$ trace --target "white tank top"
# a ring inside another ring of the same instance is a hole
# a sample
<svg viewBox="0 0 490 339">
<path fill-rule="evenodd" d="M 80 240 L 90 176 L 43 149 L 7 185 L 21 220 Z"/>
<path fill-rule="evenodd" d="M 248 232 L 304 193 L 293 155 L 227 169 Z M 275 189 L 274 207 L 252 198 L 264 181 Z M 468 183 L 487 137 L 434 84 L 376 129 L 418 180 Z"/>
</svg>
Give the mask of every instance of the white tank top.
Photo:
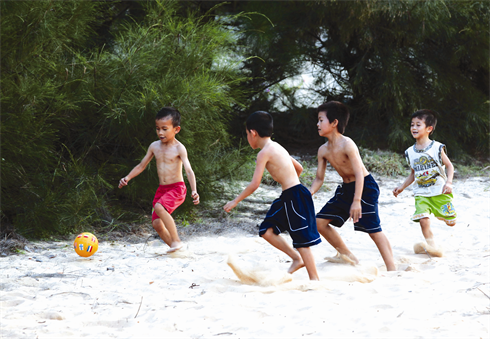
<svg viewBox="0 0 490 339">
<path fill-rule="evenodd" d="M 440 195 L 447 180 L 447 177 L 445 171 L 445 167 L 442 162 L 442 151 L 445 150 L 445 145 L 433 140 L 425 149 L 419 150 L 416 149 L 415 144 L 404 152 L 408 163 L 414 171 L 414 175 L 415 181 L 413 187 L 414 196 L 423 196 L 428 197 Z"/>
</svg>

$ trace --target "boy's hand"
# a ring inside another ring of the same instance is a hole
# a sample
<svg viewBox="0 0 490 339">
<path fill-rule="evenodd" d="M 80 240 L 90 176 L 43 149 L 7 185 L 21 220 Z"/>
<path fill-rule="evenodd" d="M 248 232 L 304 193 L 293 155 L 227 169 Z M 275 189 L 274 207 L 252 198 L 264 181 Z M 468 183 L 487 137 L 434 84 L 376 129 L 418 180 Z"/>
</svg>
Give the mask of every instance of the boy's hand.
<svg viewBox="0 0 490 339">
<path fill-rule="evenodd" d="M 398 187 L 393 190 L 393 194 L 396 198 L 403 190 L 403 188 L 399 187 Z"/>
<path fill-rule="evenodd" d="M 126 177 L 125 177 L 121 179 L 120 180 L 118 187 L 119 188 L 121 188 L 127 185 L 128 185 L 128 181 Z"/>
<path fill-rule="evenodd" d="M 359 220 L 362 216 L 361 202 L 359 201 L 355 201 L 351 204 L 350 213 L 350 217 L 354 223 L 358 222 Z"/>
<path fill-rule="evenodd" d="M 229 202 L 224 206 L 224 210 L 227 212 L 230 212 L 233 208 L 237 206 L 238 203 L 234 202 L 236 201 L 234 200 Z"/>
<path fill-rule="evenodd" d="M 443 190 L 442 193 L 445 194 L 451 194 L 452 192 L 452 184 L 450 183 L 446 183 L 444 187 L 443 186 Z"/>
<path fill-rule="evenodd" d="M 199 204 L 200 200 L 199 193 L 198 195 L 197 191 L 192 191 L 191 194 L 192 199 L 193 197 L 193 202 L 195 205 Z"/>
</svg>

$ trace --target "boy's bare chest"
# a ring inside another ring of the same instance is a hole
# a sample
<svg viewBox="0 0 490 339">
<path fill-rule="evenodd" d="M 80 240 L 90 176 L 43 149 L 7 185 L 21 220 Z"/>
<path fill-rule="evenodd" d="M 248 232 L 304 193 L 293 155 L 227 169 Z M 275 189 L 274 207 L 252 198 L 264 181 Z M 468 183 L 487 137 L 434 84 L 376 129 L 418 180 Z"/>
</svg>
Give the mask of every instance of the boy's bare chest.
<svg viewBox="0 0 490 339">
<path fill-rule="evenodd" d="M 159 147 L 154 153 L 157 164 L 161 163 L 170 164 L 177 164 L 181 162 L 180 156 L 177 147 Z"/>
<path fill-rule="evenodd" d="M 342 149 L 332 148 L 328 149 L 327 147 L 326 157 L 327 161 L 336 169 L 342 169 L 347 167 L 351 165 L 350 164 L 349 158 L 346 153 L 341 150 Z"/>
</svg>

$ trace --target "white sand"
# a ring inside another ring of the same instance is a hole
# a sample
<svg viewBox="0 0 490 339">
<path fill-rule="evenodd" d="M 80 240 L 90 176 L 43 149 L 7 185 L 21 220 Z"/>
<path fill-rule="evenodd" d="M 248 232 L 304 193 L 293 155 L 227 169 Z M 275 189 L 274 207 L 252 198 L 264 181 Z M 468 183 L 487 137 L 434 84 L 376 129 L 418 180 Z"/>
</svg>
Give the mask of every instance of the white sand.
<svg viewBox="0 0 490 339">
<path fill-rule="evenodd" d="M 257 236 L 244 233 L 188 237 L 186 250 L 170 255 L 164 254 L 168 247 L 154 239 L 148 246 L 143 243 L 134 245 L 121 242 L 101 242 L 97 253 L 89 258 L 81 258 L 72 250 L 72 242 L 45 242 L 37 244 L 38 252 L 0 258 L 1 276 L 1 338 L 206 338 L 210 337 L 259 338 L 341 337 L 346 338 L 490 338 L 490 181 L 487 177 L 455 181 L 455 203 L 458 214 L 458 224 L 452 228 L 433 218 L 432 226 L 436 242 L 443 246 L 444 257 L 432 258 L 425 254 L 413 254 L 413 244 L 423 240 L 419 227 L 409 220 L 414 208 L 413 198 L 409 189 L 395 199 L 390 192 L 402 179 L 377 178 L 381 188 L 380 211 L 383 229 L 391 243 L 399 270 L 387 273 L 375 245 L 366 234 L 354 232 L 350 221 L 339 232 L 362 263 L 357 267 L 326 262 L 323 257 L 334 256 L 335 252 L 326 241 L 312 248 L 322 282 L 310 282 L 304 268 L 287 279 L 288 258 Z M 262 283 L 254 285 L 241 283 L 227 264 L 229 255 L 242 270 L 254 273 Z M 317 211 L 333 191 L 319 195 L 314 199 Z M 277 189 L 265 189 L 261 193 L 272 191 L 277 196 Z M 264 215 L 255 217 L 257 224 Z M 269 201 L 259 209 L 268 208 Z"/>
</svg>

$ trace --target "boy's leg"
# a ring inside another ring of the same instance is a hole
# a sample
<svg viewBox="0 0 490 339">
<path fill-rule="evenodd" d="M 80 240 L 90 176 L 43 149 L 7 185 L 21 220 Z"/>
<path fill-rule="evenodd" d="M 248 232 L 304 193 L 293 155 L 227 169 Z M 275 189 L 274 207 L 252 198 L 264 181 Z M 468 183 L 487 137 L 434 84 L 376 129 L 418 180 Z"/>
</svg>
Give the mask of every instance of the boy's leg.
<svg viewBox="0 0 490 339">
<path fill-rule="evenodd" d="M 272 228 L 268 228 L 266 232 L 262 236 L 265 240 L 275 247 L 289 256 L 293 261 L 293 262 L 288 270 L 288 273 L 293 273 L 299 269 L 305 266 L 302 258 L 281 236 L 274 233 Z"/>
<path fill-rule="evenodd" d="M 308 273 L 310 280 L 319 280 L 319 279 L 314 258 L 310 247 L 300 247 L 302 248 L 297 248 L 297 249 L 300 254 Z"/>
<path fill-rule="evenodd" d="M 341 254 L 345 255 L 355 262 L 357 264 L 359 263 L 358 259 L 354 255 L 347 247 L 338 233 L 333 227 L 328 224 L 333 220 L 329 219 L 316 218 L 318 232 Z"/>
<path fill-rule="evenodd" d="M 160 219 L 154 219 L 152 223 L 153 228 L 154 228 L 162 240 L 170 247 L 172 242 L 171 239 L 170 235 L 168 231 L 165 227 L 162 220 Z"/>
<path fill-rule="evenodd" d="M 376 233 L 370 233 L 369 235 L 375 243 L 386 265 L 387 271 L 395 271 L 396 267 L 394 261 L 394 259 L 391 246 L 387 238 L 383 232 L 378 232 Z"/>
<path fill-rule="evenodd" d="M 157 231 L 162 239 L 170 246 L 169 252 L 173 252 L 181 248 L 183 245 L 178 235 L 176 226 L 174 221 L 172 217 L 160 203 L 156 203 L 154 207 L 155 212 L 159 217 L 163 223 L 163 227 L 167 232 L 170 238 L 170 244 L 166 241 L 164 237 L 161 236 L 165 234 L 164 230 L 161 234 Z"/>
<path fill-rule="evenodd" d="M 434 257 L 442 257 L 443 253 L 442 249 L 436 245 L 433 238 L 433 234 L 430 227 L 430 218 L 426 217 L 419 220 L 422 230 L 424 236 L 426 241 L 426 245 L 423 243 L 416 243 L 414 246 L 414 252 L 417 254 L 422 254 L 426 253 Z"/>
<path fill-rule="evenodd" d="M 426 217 L 428 218 L 423 218 L 419 220 L 423 235 L 427 242 L 427 244 L 434 247 L 435 245 L 434 239 L 433 238 L 433 234 L 431 230 L 430 223 L 430 218 Z"/>
</svg>

